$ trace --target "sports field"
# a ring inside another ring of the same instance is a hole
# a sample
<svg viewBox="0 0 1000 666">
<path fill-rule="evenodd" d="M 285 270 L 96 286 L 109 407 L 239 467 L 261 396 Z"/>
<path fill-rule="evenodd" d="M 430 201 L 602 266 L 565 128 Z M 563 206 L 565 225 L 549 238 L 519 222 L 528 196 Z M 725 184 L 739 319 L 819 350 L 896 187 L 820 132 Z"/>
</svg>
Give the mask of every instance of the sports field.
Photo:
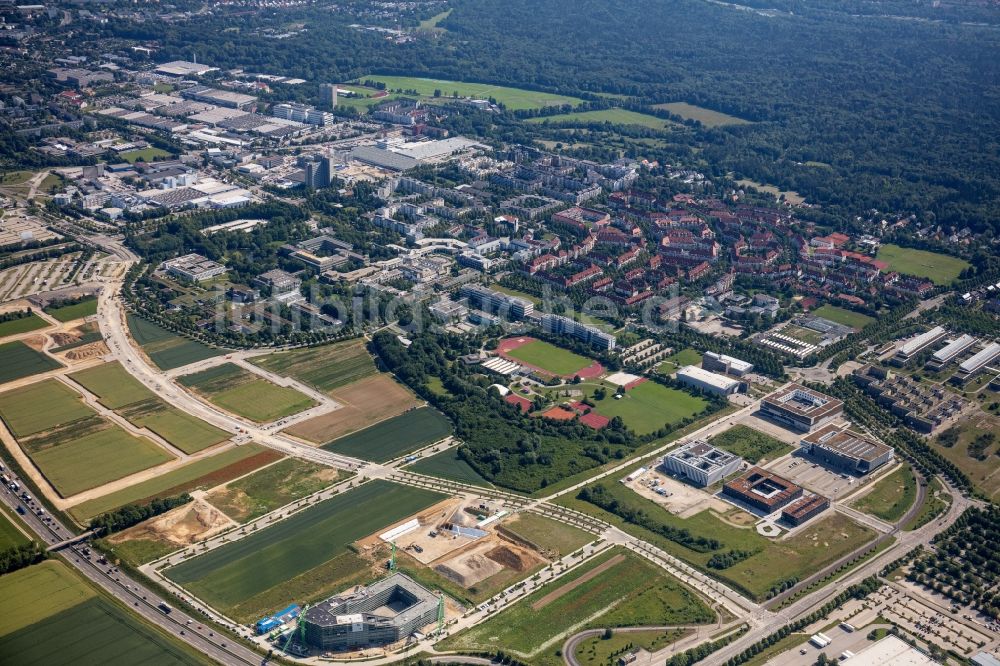
<svg viewBox="0 0 1000 666">
<path fill-rule="evenodd" d="M 144 503 L 158 497 L 168 497 L 198 489 L 208 489 L 252 472 L 256 469 L 281 459 L 282 455 L 256 444 L 248 444 L 242 446 L 230 448 L 215 455 L 189 463 L 166 473 L 116 492 L 84 502 L 70 508 L 69 513 L 79 521 L 84 522 L 97 515 L 130 503 Z"/>
<path fill-rule="evenodd" d="M 714 619 L 714 614 L 695 594 L 638 556 L 615 549 L 600 555 L 484 622 L 441 642 L 438 646 L 444 649 L 471 650 L 489 650 L 501 645 L 514 651 L 533 665 L 546 666 L 564 663 L 557 652 L 562 646 L 562 636 L 571 628 L 708 623 Z M 636 585 L 634 581 L 643 581 L 643 585 Z"/>
<path fill-rule="evenodd" d="M 336 440 L 322 447 L 327 450 L 349 456 L 376 462 L 385 462 L 421 448 L 450 435 L 452 431 L 451 424 L 446 417 L 430 407 L 422 407 L 381 422 Z"/>
<path fill-rule="evenodd" d="M 482 83 L 471 83 L 414 77 L 367 75 L 359 78 L 360 81 L 372 80 L 384 83 L 389 91 L 400 89 L 405 91 L 414 90 L 421 96 L 433 99 L 435 90 L 440 90 L 442 97 L 448 97 L 457 92 L 459 96 L 481 99 L 493 98 L 511 110 L 536 109 L 550 106 L 577 105 L 582 100 L 572 97 Z"/>
<path fill-rule="evenodd" d="M 23 318 L 0 322 L 0 338 L 4 337 L 28 332 L 44 328 L 50 324 L 37 315 L 33 313 Z"/>
<path fill-rule="evenodd" d="M 202 599 L 222 610 L 239 612 L 238 605 L 349 552 L 348 545 L 444 499 L 443 495 L 427 490 L 403 486 L 380 480 L 376 480 L 312 506 L 272 526 L 187 561 L 166 571 L 167 577 L 192 591 Z M 284 603 L 304 600 L 288 598 Z"/>
<path fill-rule="evenodd" d="M 896 470 L 876 483 L 871 491 L 854 503 L 856 509 L 893 523 L 903 517 L 913 504 L 916 499 L 917 493 L 916 479 L 909 465 L 904 463 Z"/>
<path fill-rule="evenodd" d="M 660 364 L 657 369 L 662 373 L 671 374 L 680 368 L 689 365 L 700 365 L 702 360 L 702 354 L 696 350 L 691 348 L 685 348 L 666 357 Z"/>
<path fill-rule="evenodd" d="M 169 370 L 223 354 L 225 350 L 209 347 L 201 343 L 181 337 L 145 319 L 129 314 L 127 318 L 129 329 L 132 336 L 143 349 L 152 362 L 162 370 Z"/>
<path fill-rule="evenodd" d="M 794 447 L 764 433 L 744 425 L 736 425 L 728 430 L 711 438 L 710 443 L 716 447 L 734 453 L 752 464 L 756 464 L 764 459 L 772 461 L 792 451 Z"/>
<path fill-rule="evenodd" d="M 5 511 L 0 511 L 0 550 L 2 550 L 16 546 L 29 543 L 30 541 L 15 525 L 12 518 L 7 515 Z"/>
<path fill-rule="evenodd" d="M 138 161 L 151 162 L 158 158 L 166 159 L 172 157 L 171 153 L 156 147 L 151 146 L 144 149 L 123 152 L 119 153 L 119 157 L 129 163 L 134 163 Z"/>
<path fill-rule="evenodd" d="M 834 322 L 860 330 L 876 320 L 872 317 L 843 308 L 827 304 L 811 312 L 815 315 Z"/>
<path fill-rule="evenodd" d="M 17 611 L 4 613 L 0 619 L 0 650 L 4 663 L 23 665 L 54 666 L 65 664 L 87 664 L 115 666 L 129 666 L 133 664 L 154 664 L 167 666 L 212 663 L 160 632 L 117 604 L 98 594 L 65 565 L 56 560 L 49 560 L 3 576 L 0 580 L 0 595 L 7 607 Z"/>
<path fill-rule="evenodd" d="M 669 103 L 654 105 L 654 108 L 667 110 L 671 113 L 686 119 L 696 120 L 705 126 L 710 128 L 727 125 L 749 124 L 751 121 L 709 109 L 682 102 Z"/>
<path fill-rule="evenodd" d="M 235 414 L 260 423 L 268 422 L 309 409 L 316 404 L 311 398 L 291 388 L 278 386 L 232 363 L 226 363 L 195 374 L 182 376 L 178 381 L 183 385 L 191 388 L 214 404 Z"/>
<path fill-rule="evenodd" d="M 17 438 L 22 438 L 95 415 L 76 392 L 54 378 L 45 380 L 0 394 L 0 417 Z"/>
<path fill-rule="evenodd" d="M 138 427 L 146 427 L 184 452 L 190 454 L 229 439 L 232 435 L 195 417 L 169 406 L 127 372 L 118 362 L 101 365 L 71 374 L 71 378 L 96 395 L 104 406 L 114 410 Z"/>
<path fill-rule="evenodd" d="M 63 367 L 59 362 L 44 354 L 35 350 L 18 340 L 0 345 L 0 384 L 25 377 L 50 371 Z"/>
<path fill-rule="evenodd" d="M 445 451 L 428 457 L 422 458 L 408 467 L 411 471 L 418 473 L 480 486 L 491 487 L 493 486 L 464 460 L 458 456 L 458 447 L 453 447 Z"/>
<path fill-rule="evenodd" d="M 609 123 L 617 125 L 633 125 L 656 129 L 665 129 L 672 122 L 655 116 L 618 108 L 607 109 L 529 118 L 526 122 L 534 124 L 541 124 L 546 123 L 572 126 L 585 125 L 593 123 Z"/>
<path fill-rule="evenodd" d="M 501 344 L 502 355 L 555 375 L 566 377 L 571 377 L 593 364 L 593 360 L 541 340 L 532 340 L 520 345 L 512 344 L 517 341 L 503 340 Z"/>
<path fill-rule="evenodd" d="M 206 496 L 207 501 L 238 522 L 246 522 L 349 477 L 349 473 L 300 459 L 288 458 L 230 483 L 225 487 L 214 491 Z"/>
<path fill-rule="evenodd" d="M 69 438 L 58 444 L 29 454 L 32 460 L 61 496 L 68 497 L 168 461 L 172 459 L 170 455 L 148 439 L 135 437 L 114 424 L 106 428 L 78 438 Z"/>
<path fill-rule="evenodd" d="M 97 297 L 88 297 L 77 303 L 66 305 L 53 304 L 52 306 L 45 308 L 45 312 L 59 321 L 64 322 L 72 321 L 96 314 L 97 310 Z"/>
<path fill-rule="evenodd" d="M 251 363 L 279 375 L 293 378 L 320 391 L 327 392 L 376 373 L 377 371 L 363 340 L 354 340 L 338 344 L 276 353 L 250 359 Z"/>
<path fill-rule="evenodd" d="M 657 431 L 668 423 L 675 423 L 687 417 L 692 417 L 704 410 L 709 403 L 702 398 L 693 396 L 679 389 L 669 388 L 652 381 L 644 381 L 627 390 L 623 397 L 615 400 L 613 388 L 608 390 L 604 399 L 595 401 L 597 413 L 610 419 L 620 415 L 626 425 L 640 435 Z"/>
<path fill-rule="evenodd" d="M 323 444 L 365 428 L 375 423 L 401 414 L 423 403 L 411 391 L 388 374 L 379 373 L 330 391 L 328 395 L 341 404 L 340 408 L 294 424 L 286 433 L 316 444 Z"/>
<path fill-rule="evenodd" d="M 888 263 L 891 270 L 910 275 L 926 278 L 938 285 L 946 285 L 957 279 L 962 270 L 969 267 L 969 263 L 962 259 L 938 253 L 910 248 L 905 248 L 891 244 L 886 244 L 879 247 L 877 258 Z"/>
</svg>

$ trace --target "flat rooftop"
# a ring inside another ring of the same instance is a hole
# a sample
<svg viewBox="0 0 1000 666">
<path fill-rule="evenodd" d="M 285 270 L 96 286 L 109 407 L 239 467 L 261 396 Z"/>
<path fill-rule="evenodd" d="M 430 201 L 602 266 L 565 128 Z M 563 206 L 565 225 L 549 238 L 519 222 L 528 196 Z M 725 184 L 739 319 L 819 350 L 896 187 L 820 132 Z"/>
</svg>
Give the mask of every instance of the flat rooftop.
<svg viewBox="0 0 1000 666">
<path fill-rule="evenodd" d="M 678 449 L 667 454 L 668 457 L 696 467 L 707 472 L 710 472 L 723 467 L 738 459 L 736 455 L 716 448 L 706 442 L 698 440 L 682 446 Z"/>
<path fill-rule="evenodd" d="M 185 76 L 194 75 L 199 76 L 205 73 L 216 70 L 216 68 L 201 64 L 188 61 L 173 61 L 159 65 L 155 69 L 156 72 L 174 76 Z"/>
<path fill-rule="evenodd" d="M 807 496 L 794 501 L 783 509 L 783 514 L 796 519 L 801 518 L 817 508 L 829 506 L 829 500 L 823 496 L 817 495 Z"/>
<path fill-rule="evenodd" d="M 843 404 L 841 400 L 832 397 L 805 387 L 797 383 L 793 383 L 765 397 L 763 403 L 783 409 L 805 417 L 819 418 L 838 411 L 842 408 Z"/>
<path fill-rule="evenodd" d="M 777 506 L 803 490 L 799 486 L 779 476 L 759 467 L 753 467 L 741 476 L 725 484 L 725 488 L 738 494 L 748 497 L 752 497 L 764 502 L 771 506 Z"/>
<path fill-rule="evenodd" d="M 816 445 L 854 459 L 873 462 L 892 450 L 892 448 L 880 442 L 875 441 L 845 428 L 840 428 L 833 424 L 829 424 L 802 438 L 802 441 L 811 445 Z"/>
<path fill-rule="evenodd" d="M 934 666 L 938 663 L 925 654 L 898 638 L 890 635 L 858 652 L 846 662 L 854 666 Z"/>
</svg>

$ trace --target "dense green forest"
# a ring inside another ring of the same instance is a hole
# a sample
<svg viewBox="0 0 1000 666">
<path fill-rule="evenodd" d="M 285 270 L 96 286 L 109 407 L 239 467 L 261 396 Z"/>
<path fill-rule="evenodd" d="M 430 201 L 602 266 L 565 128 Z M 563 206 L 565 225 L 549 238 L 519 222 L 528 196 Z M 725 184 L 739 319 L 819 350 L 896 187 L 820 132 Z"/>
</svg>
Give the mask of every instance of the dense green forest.
<svg viewBox="0 0 1000 666">
<path fill-rule="evenodd" d="M 1000 33 L 995 26 L 921 19 L 931 8 L 891 3 L 883 7 L 863 2 L 808 3 L 799 11 L 756 12 L 697 0 L 541 0 L 456 0 L 439 39 L 419 38 L 407 44 L 389 44 L 380 36 L 349 27 L 346 17 L 315 7 L 238 16 L 206 18 L 185 25 L 108 25 L 102 29 L 110 35 L 159 40 L 162 58 L 189 57 L 195 47 L 201 60 L 224 68 L 241 66 L 320 81 L 352 79 L 373 72 L 420 75 L 500 83 L 593 97 L 595 92 L 630 96 L 616 103 L 645 107 L 662 102 L 683 101 L 732 114 L 753 123 L 711 129 L 698 127 L 687 156 L 716 177 L 730 172 L 799 192 L 846 217 L 871 209 L 912 212 L 942 223 L 984 230 L 1000 225 L 1000 171 L 996 168 L 1000 133 Z M 300 19 L 309 29 L 287 40 L 273 40 L 253 33 Z M 888 15 L 904 12 L 918 18 L 904 21 Z"/>
</svg>

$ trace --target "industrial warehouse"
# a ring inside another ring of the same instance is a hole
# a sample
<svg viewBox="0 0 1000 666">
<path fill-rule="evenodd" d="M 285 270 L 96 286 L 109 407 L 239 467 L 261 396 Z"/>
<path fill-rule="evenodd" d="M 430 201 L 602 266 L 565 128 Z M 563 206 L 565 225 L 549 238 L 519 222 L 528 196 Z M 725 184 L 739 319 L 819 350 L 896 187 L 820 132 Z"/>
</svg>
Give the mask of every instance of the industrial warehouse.
<svg viewBox="0 0 1000 666">
<path fill-rule="evenodd" d="M 383 580 L 349 594 L 334 596 L 308 609 L 303 616 L 304 639 L 309 647 L 325 650 L 338 651 L 388 645 L 404 639 L 438 619 L 443 600 L 404 574 L 396 573 Z"/>
<path fill-rule="evenodd" d="M 798 431 L 808 432 L 837 418 L 843 413 L 843 405 L 842 401 L 805 387 L 795 382 L 767 396 L 761 403 L 760 412 L 766 417 Z"/>
<path fill-rule="evenodd" d="M 802 439 L 802 449 L 828 466 L 843 472 L 864 475 L 890 462 L 893 458 L 893 448 L 852 431 L 829 424 Z"/>
</svg>

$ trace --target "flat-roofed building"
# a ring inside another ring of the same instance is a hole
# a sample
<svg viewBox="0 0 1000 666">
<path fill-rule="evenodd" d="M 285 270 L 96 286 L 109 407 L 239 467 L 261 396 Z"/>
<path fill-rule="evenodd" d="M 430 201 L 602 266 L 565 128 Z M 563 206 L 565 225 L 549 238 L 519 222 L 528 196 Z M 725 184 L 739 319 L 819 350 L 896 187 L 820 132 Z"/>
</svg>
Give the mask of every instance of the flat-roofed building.
<svg viewBox="0 0 1000 666">
<path fill-rule="evenodd" d="M 709 371 L 716 372 L 720 372 L 724 374 L 741 377 L 753 370 L 753 364 L 734 357 L 714 352 L 705 352 L 702 357 L 702 368 Z"/>
<path fill-rule="evenodd" d="M 258 99 L 254 96 L 225 90 L 216 89 L 205 86 L 195 86 L 182 91 L 180 96 L 193 100 L 230 108 L 244 110 L 255 105 Z"/>
<path fill-rule="evenodd" d="M 937 666 L 939 662 L 931 658 L 923 652 L 897 637 L 891 634 L 866 647 L 847 659 L 845 663 L 855 666 Z"/>
<path fill-rule="evenodd" d="M 466 284 L 460 290 L 460 295 L 468 298 L 478 307 L 488 312 L 501 314 L 513 319 L 523 319 L 534 312 L 534 304 L 528 300 L 513 296 L 478 285 L 472 284 Z"/>
<path fill-rule="evenodd" d="M 795 526 L 801 525 L 826 510 L 830 505 L 830 501 L 825 497 L 818 495 L 811 495 L 811 496 L 799 498 L 784 508 L 782 512 L 782 518 L 789 523 Z"/>
<path fill-rule="evenodd" d="M 959 367 L 959 371 L 966 377 L 971 377 L 1000 356 L 1000 343 L 992 342 L 983 349 L 964 362 Z"/>
<path fill-rule="evenodd" d="M 690 365 L 684 367 L 677 371 L 676 378 L 679 383 L 707 392 L 725 396 L 744 391 L 746 387 L 746 383 L 730 377 L 707 371 L 697 366 Z"/>
<path fill-rule="evenodd" d="M 946 366 L 971 347 L 978 341 L 973 335 L 964 334 L 948 342 L 949 343 L 935 353 L 927 365 L 933 369 L 940 369 Z"/>
<path fill-rule="evenodd" d="M 843 402 L 837 399 L 796 383 L 792 383 L 765 397 L 761 403 L 760 411 L 762 415 L 799 431 L 808 432 L 841 416 L 843 412 Z"/>
<path fill-rule="evenodd" d="M 292 292 L 298 291 L 301 284 L 301 279 L 285 271 L 278 269 L 274 269 L 261 274 L 252 281 L 258 287 L 269 289 L 272 296 L 276 296 Z"/>
<path fill-rule="evenodd" d="M 164 262 L 160 267 L 169 274 L 193 282 L 201 282 L 226 273 L 226 267 L 197 253 L 192 253 Z"/>
<path fill-rule="evenodd" d="M 605 351 L 612 351 L 616 345 L 616 340 L 613 334 L 606 333 L 595 327 L 583 324 L 570 318 L 551 314 L 544 314 L 541 319 L 541 328 L 547 332 L 575 337 L 592 346 Z"/>
<path fill-rule="evenodd" d="M 716 448 L 701 440 L 695 440 L 680 447 L 664 456 L 662 463 L 665 469 L 697 485 L 704 486 L 713 485 L 741 468 L 743 461 L 739 456 Z"/>
<path fill-rule="evenodd" d="M 801 445 L 803 450 L 826 465 L 840 471 L 863 475 L 892 461 L 894 454 L 894 448 L 845 428 L 841 428 L 834 424 L 829 424 L 802 438 Z"/>
<path fill-rule="evenodd" d="M 948 333 L 946 329 L 940 326 L 936 326 L 926 332 L 916 336 L 904 343 L 898 350 L 892 360 L 895 365 L 904 365 L 927 348 L 944 338 Z"/>
<path fill-rule="evenodd" d="M 752 467 L 741 476 L 727 483 L 723 487 L 722 494 L 766 513 L 771 513 L 785 506 L 803 495 L 803 488 L 785 479 L 759 467 Z"/>
<path fill-rule="evenodd" d="M 193 76 L 200 76 L 206 73 L 217 70 L 216 68 L 201 64 L 188 61 L 174 61 L 158 65 L 153 71 L 170 76 L 185 78 Z"/>
</svg>

